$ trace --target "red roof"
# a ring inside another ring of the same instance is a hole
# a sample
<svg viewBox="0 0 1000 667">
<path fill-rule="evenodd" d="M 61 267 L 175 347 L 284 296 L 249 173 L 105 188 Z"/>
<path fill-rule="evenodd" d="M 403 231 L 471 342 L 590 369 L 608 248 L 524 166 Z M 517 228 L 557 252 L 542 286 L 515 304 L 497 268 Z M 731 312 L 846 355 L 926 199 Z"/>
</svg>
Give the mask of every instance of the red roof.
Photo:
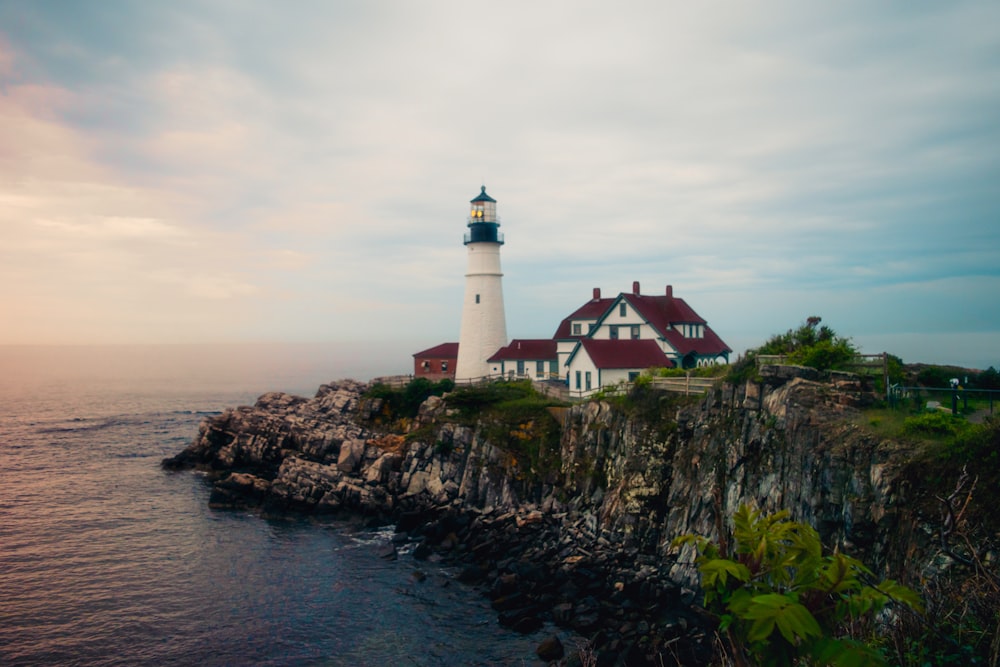
<svg viewBox="0 0 1000 667">
<path fill-rule="evenodd" d="M 457 358 L 459 346 L 458 342 L 441 343 L 436 346 L 414 354 L 411 356 L 418 357 L 444 358 L 446 359 Z"/>
<path fill-rule="evenodd" d="M 557 342 L 553 339 L 514 339 L 509 345 L 501 348 L 487 361 L 528 360 L 557 360 Z"/>
<path fill-rule="evenodd" d="M 648 296 L 624 293 L 620 296 L 628 301 L 641 316 L 681 355 L 693 352 L 703 355 L 716 355 L 732 351 L 694 310 L 682 299 L 671 296 Z M 673 325 L 676 324 L 699 324 L 703 326 L 704 334 L 702 338 L 686 338 Z"/>
<path fill-rule="evenodd" d="M 673 361 L 666 357 L 656 342 L 650 339 L 642 340 L 619 340 L 582 338 L 571 356 L 570 360 L 582 347 L 598 369 L 642 369 L 654 367 L 674 367 Z"/>
<path fill-rule="evenodd" d="M 573 320 L 597 320 L 604 314 L 615 300 L 615 298 L 598 298 L 590 300 L 562 321 L 553 337 L 554 340 L 580 338 L 586 336 L 589 332 L 585 331 L 577 335 L 572 334 L 572 327 L 571 325 Z"/>
</svg>

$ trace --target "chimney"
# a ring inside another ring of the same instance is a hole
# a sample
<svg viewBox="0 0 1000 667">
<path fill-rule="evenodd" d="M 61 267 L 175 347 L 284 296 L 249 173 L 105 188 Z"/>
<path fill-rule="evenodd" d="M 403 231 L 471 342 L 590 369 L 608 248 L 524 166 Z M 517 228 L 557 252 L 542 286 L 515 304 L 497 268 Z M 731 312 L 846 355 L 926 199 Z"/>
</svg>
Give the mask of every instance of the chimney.
<svg viewBox="0 0 1000 667">
<path fill-rule="evenodd" d="M 601 296 L 601 291 L 599 287 L 595 287 L 594 289 L 593 287 L 593 300 L 600 300 Z"/>
<path fill-rule="evenodd" d="M 640 285 L 639 281 L 634 281 L 632 287 L 632 291 L 634 295 L 639 295 L 640 293 Z"/>
<path fill-rule="evenodd" d="M 673 297 L 673 290 L 672 285 L 668 285 L 667 284 L 665 293 L 667 298 L 672 299 Z"/>
</svg>

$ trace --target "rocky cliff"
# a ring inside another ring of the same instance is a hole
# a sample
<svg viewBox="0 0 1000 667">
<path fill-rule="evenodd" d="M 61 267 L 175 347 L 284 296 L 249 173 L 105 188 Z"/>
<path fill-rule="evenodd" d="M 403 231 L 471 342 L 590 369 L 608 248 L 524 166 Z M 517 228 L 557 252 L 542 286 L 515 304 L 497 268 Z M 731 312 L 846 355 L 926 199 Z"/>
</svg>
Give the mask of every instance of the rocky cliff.
<svg viewBox="0 0 1000 667">
<path fill-rule="evenodd" d="M 520 631 L 535 630 L 547 619 L 593 637 L 597 650 L 626 664 L 701 661 L 708 643 L 706 624 L 694 608 L 692 553 L 674 554 L 669 545 L 678 534 L 695 532 L 715 538 L 726 533 L 725 519 L 742 503 L 751 502 L 766 510 L 790 509 L 793 518 L 814 524 L 829 547 L 846 549 L 881 571 L 896 572 L 921 533 L 900 446 L 874 438 L 856 425 L 859 406 L 872 397 L 856 377 L 841 373 L 822 378 L 809 368 L 767 367 L 762 382 L 719 386 L 694 403 L 649 391 L 633 403 L 586 402 L 552 412 L 558 427 L 558 451 L 530 461 L 487 423 L 458 419 L 446 400 L 429 398 L 403 433 L 390 433 L 376 426 L 385 409 L 381 401 L 364 398 L 366 385 L 349 380 L 322 386 L 312 400 L 275 393 L 262 396 L 255 406 L 236 408 L 205 420 L 193 445 L 163 465 L 168 468 L 198 467 L 212 472 L 214 484 L 210 502 L 217 507 L 262 506 L 265 510 L 360 513 L 376 521 L 392 522 L 419 543 L 416 555 L 442 557 L 463 565 L 463 580 L 486 587 L 502 622 Z"/>
</svg>

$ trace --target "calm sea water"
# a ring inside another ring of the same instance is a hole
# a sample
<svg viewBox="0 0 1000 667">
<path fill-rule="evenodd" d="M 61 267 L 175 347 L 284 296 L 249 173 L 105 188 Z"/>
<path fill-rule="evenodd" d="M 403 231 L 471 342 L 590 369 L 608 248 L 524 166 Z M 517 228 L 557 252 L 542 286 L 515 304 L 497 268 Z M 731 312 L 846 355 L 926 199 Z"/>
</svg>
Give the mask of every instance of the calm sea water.
<svg viewBox="0 0 1000 667">
<path fill-rule="evenodd" d="M 252 514 L 208 510 L 209 487 L 199 474 L 163 472 L 158 463 L 190 443 L 202 418 L 232 405 L 252 403 L 263 391 L 277 389 L 312 395 L 319 383 L 348 375 L 363 379 L 390 369 L 365 374 L 358 368 L 337 374 L 338 355 L 311 347 L 246 346 L 242 347 L 24 348 L 0 347 L 0 664 L 91 665 L 471 665 L 535 663 L 534 647 L 551 628 L 526 638 L 501 629 L 483 597 L 452 580 L 452 572 L 403 556 L 396 562 L 380 560 L 376 553 L 391 531 L 358 531 L 340 523 L 300 519 L 266 520 Z M 347 353 L 356 365 L 362 357 Z"/>
</svg>

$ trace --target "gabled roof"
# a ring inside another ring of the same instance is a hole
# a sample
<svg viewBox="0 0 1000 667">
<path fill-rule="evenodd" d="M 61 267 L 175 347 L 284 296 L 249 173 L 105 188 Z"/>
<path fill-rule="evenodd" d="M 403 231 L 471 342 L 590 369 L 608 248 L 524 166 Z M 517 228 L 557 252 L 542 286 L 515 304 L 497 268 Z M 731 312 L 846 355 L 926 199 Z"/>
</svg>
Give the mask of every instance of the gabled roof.
<svg viewBox="0 0 1000 667">
<path fill-rule="evenodd" d="M 411 356 L 418 357 L 449 358 L 457 358 L 459 346 L 459 342 L 443 343 L 423 351 L 414 354 Z"/>
<path fill-rule="evenodd" d="M 515 360 L 557 360 L 557 342 L 553 339 L 514 339 L 510 344 L 502 348 L 489 358 L 488 362 Z"/>
<path fill-rule="evenodd" d="M 703 338 L 688 338 L 683 336 L 680 331 L 674 329 L 664 333 L 664 339 L 681 355 L 692 353 L 700 355 L 719 355 L 725 353 L 729 353 L 733 351 L 705 324 Z"/>
<path fill-rule="evenodd" d="M 608 309 L 616 299 L 614 298 L 597 298 L 590 300 L 562 321 L 553 337 L 554 340 L 562 340 L 580 338 L 584 337 L 589 333 L 585 331 L 578 335 L 572 335 L 572 321 L 587 320 L 598 320 Z"/>
<path fill-rule="evenodd" d="M 659 336 L 665 340 L 681 355 L 691 352 L 703 355 L 716 355 L 732 351 L 707 324 L 684 300 L 671 295 L 649 296 L 631 293 L 621 293 L 618 298 L 626 301 L 656 330 Z M 704 336 L 700 338 L 686 338 L 674 327 L 678 324 L 698 324 L 703 326 Z"/>
<path fill-rule="evenodd" d="M 619 340 L 582 338 L 567 361 L 567 365 L 582 348 L 598 369 L 644 369 L 654 367 L 674 367 L 673 361 L 666 357 L 656 342 L 650 339 L 642 340 Z"/>
</svg>

